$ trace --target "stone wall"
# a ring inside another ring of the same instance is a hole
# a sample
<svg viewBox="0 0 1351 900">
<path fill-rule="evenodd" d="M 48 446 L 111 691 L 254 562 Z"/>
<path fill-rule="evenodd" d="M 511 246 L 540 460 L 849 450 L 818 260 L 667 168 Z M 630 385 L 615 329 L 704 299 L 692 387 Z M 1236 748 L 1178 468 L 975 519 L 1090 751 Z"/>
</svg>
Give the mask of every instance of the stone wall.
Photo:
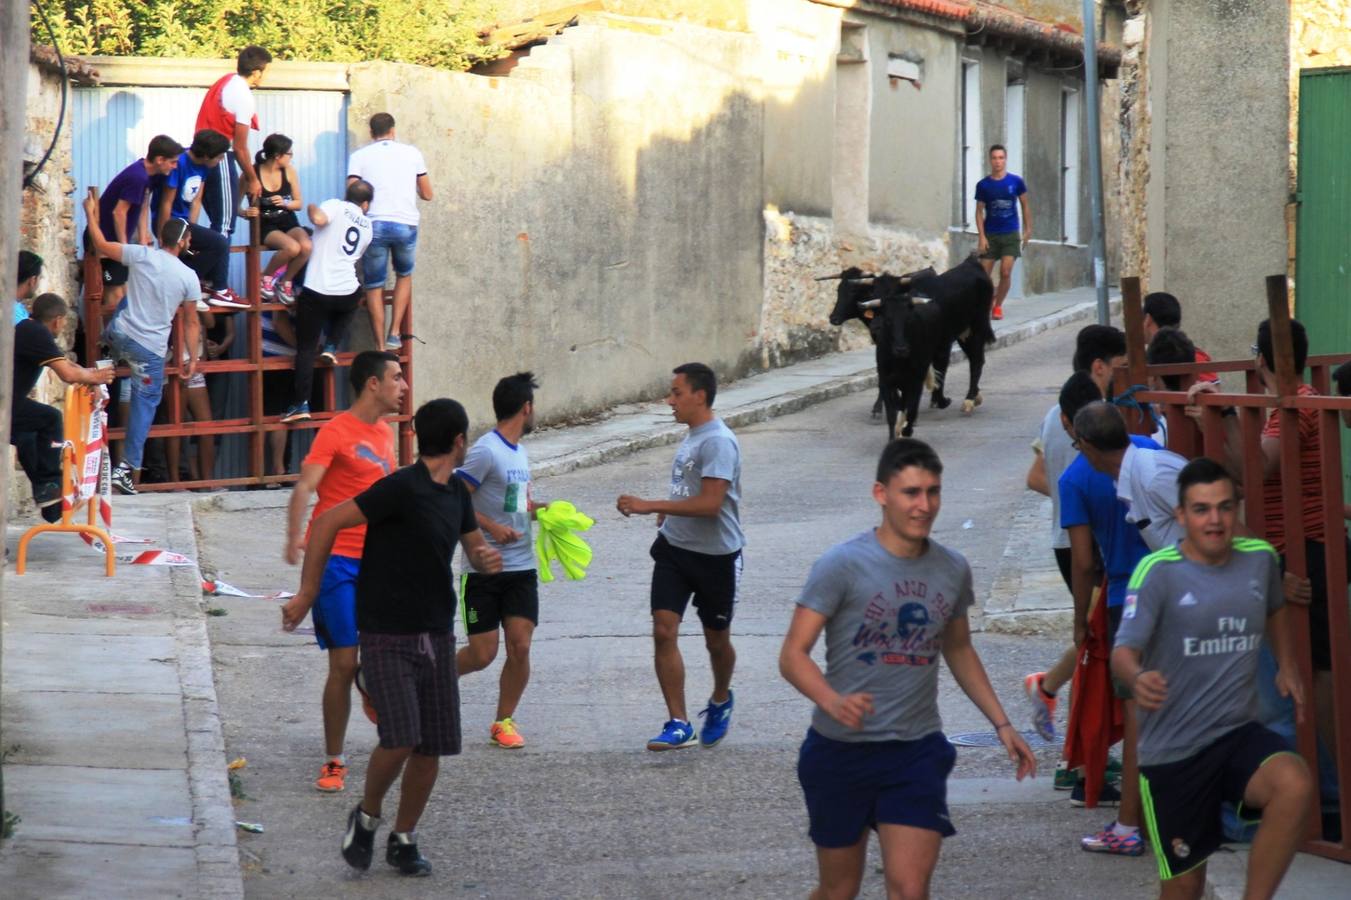
<svg viewBox="0 0 1351 900">
<path fill-rule="evenodd" d="M 74 184 L 71 174 L 71 135 L 68 106 L 66 121 L 50 158 L 29 187 L 24 189 L 19 226 L 21 248 L 37 253 L 44 261 L 44 270 L 38 291 L 58 293 L 74 306 L 78 302 L 79 288 L 76 282 L 78 267 L 74 257 L 75 240 L 72 196 Z M 41 159 L 51 141 L 57 122 L 60 103 L 60 78 L 47 67 L 30 63 L 27 81 L 24 158 L 30 165 Z M 10 496 L 4 499 L 21 519 L 31 511 L 30 485 L 14 460 L 12 447 L 6 449 L 15 475 L 8 480 Z M 59 404 L 65 387 L 49 370 L 44 370 L 33 395 L 44 401 Z M 61 344 L 70 348 L 76 324 L 75 316 L 70 316 Z"/>
</svg>

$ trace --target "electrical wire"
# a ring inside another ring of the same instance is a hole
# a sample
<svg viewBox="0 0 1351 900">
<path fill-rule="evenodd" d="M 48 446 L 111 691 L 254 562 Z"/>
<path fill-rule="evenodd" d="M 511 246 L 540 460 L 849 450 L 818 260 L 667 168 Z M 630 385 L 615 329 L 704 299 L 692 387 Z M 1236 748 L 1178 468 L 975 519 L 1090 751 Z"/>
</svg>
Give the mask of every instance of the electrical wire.
<svg viewBox="0 0 1351 900">
<path fill-rule="evenodd" d="M 32 0 L 32 6 L 36 8 L 46 30 L 52 46 L 56 54 L 61 75 L 61 94 L 58 118 L 51 141 L 45 152 L 32 171 L 25 176 L 23 182 L 24 189 L 29 187 L 53 154 L 63 126 L 67 105 L 68 81 L 69 81 L 67 69 L 52 28 L 40 0 Z"/>
</svg>

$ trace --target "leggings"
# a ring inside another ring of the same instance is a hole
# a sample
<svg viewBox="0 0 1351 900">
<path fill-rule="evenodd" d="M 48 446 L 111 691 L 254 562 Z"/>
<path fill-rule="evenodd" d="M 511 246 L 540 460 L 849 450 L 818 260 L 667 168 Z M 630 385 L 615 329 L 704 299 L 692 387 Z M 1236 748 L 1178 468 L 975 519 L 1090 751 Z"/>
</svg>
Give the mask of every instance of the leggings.
<svg viewBox="0 0 1351 900">
<path fill-rule="evenodd" d="M 309 401 L 311 394 L 314 364 L 321 334 L 325 335 L 324 344 L 336 348 L 342 342 L 362 296 L 360 288 L 352 294 L 336 296 L 321 294 L 305 288 L 297 299 L 296 335 L 297 339 L 293 401 L 296 405 Z"/>
</svg>

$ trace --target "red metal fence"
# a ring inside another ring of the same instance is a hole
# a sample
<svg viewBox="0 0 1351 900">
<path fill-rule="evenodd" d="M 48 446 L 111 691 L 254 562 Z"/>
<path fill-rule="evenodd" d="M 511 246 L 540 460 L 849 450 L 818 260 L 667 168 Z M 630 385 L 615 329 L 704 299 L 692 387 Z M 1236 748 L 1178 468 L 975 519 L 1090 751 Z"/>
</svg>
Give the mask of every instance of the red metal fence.
<svg viewBox="0 0 1351 900">
<path fill-rule="evenodd" d="M 1129 353 L 1128 369 L 1117 371 L 1117 390 L 1148 384 L 1151 376 L 1180 375 L 1181 392 L 1141 390 L 1135 397 L 1160 407 L 1166 417 L 1169 448 L 1189 458 L 1204 454 L 1218 461 L 1226 461 L 1223 410 L 1231 406 L 1237 411 L 1241 431 L 1244 520 L 1252 530 L 1266 538 L 1278 516 L 1284 519 L 1287 569 L 1300 576 L 1308 576 L 1302 510 L 1299 411 L 1317 410 L 1320 442 L 1319 477 L 1322 498 L 1332 666 L 1331 678 L 1334 734 L 1323 736 L 1334 760 L 1340 789 L 1340 835 L 1335 839 L 1325 836 L 1319 810 L 1312 811 L 1303 850 L 1343 861 L 1351 861 L 1351 667 L 1351 611 L 1348 607 L 1346 537 L 1343 504 L 1341 413 L 1351 409 L 1351 397 L 1335 397 L 1330 390 L 1330 370 L 1351 359 L 1351 353 L 1309 357 L 1310 383 L 1321 396 L 1298 395 L 1301 374 L 1295 371 L 1285 275 L 1268 277 L 1266 284 L 1277 387 L 1276 394 L 1265 393 L 1253 359 L 1170 365 L 1146 365 L 1140 283 L 1136 278 L 1122 279 L 1123 313 Z M 1291 624 L 1305 697 L 1306 716 L 1297 729 L 1298 748 L 1317 780 L 1318 764 L 1314 681 L 1307 607 L 1291 604 Z M 1261 433 L 1270 411 L 1276 409 L 1280 426 L 1280 472 L 1283 489 L 1282 510 L 1266 509 Z M 1185 414 L 1188 389 L 1202 372 L 1245 373 L 1245 392 L 1200 393 L 1195 400 L 1203 408 L 1200 424 Z M 1138 422 L 1135 430 L 1151 432 L 1153 422 Z"/>
<path fill-rule="evenodd" d="M 278 417 L 263 414 L 263 372 L 295 369 L 293 356 L 262 356 L 261 312 L 290 309 L 279 302 L 264 302 L 261 297 L 261 247 L 259 243 L 259 220 L 251 217 L 249 245 L 230 249 L 245 254 L 247 309 L 211 308 L 214 315 L 234 315 L 241 318 L 248 349 L 244 359 L 198 360 L 198 370 L 208 377 L 214 374 L 245 373 L 248 386 L 247 416 L 199 422 L 182 422 L 182 392 L 187 388 L 179 375 L 184 354 L 183 315 L 196 314 L 181 306 L 171 339 L 170 359 L 166 361 L 164 399 L 170 421 L 152 426 L 148 439 L 197 437 L 201 439 L 238 434 L 249 436 L 248 475 L 217 479 L 212 472 L 197 480 L 179 480 L 179 472 L 170 472 L 168 482 L 141 484 L 140 491 L 162 491 L 204 487 L 218 488 L 295 482 L 299 473 L 265 475 L 267 433 L 288 429 L 317 429 L 336 414 L 337 380 L 340 370 L 349 366 L 355 353 L 339 353 L 336 364 L 315 360 L 315 379 L 323 394 L 325 411 L 313 411 L 311 420 L 282 424 Z M 98 356 L 102 327 L 116 310 L 104 308 L 102 278 L 97 256 L 91 250 L 84 257 L 84 290 L 85 360 L 91 364 Z M 399 464 L 412 462 L 413 440 L 412 422 L 413 346 L 408 340 L 398 352 L 409 387 L 398 415 L 388 418 L 397 427 Z M 412 334 L 412 302 L 394 333 Z M 109 431 L 111 441 L 125 438 L 125 422 Z M 392 309 L 392 291 L 386 291 L 386 309 Z M 119 377 L 126 377 L 130 371 L 124 366 L 117 369 Z"/>
</svg>

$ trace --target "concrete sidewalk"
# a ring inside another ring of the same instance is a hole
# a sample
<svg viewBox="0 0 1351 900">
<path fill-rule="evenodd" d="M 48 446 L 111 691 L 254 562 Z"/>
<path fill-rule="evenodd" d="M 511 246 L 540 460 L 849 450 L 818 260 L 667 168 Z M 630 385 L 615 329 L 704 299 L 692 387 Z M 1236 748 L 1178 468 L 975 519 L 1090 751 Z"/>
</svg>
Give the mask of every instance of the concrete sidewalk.
<svg viewBox="0 0 1351 900">
<path fill-rule="evenodd" d="M 229 788 L 197 568 L 120 565 L 114 579 L 103 577 L 103 557 L 72 534 L 43 534 L 31 543 L 27 574 L 17 577 L 11 561 L 4 584 L 3 754 L 7 811 L 20 817 L 13 839 L 0 842 L 0 891 L 6 898 L 147 897 L 241 898 L 242 893 Z M 195 559 L 196 546 L 188 495 L 132 497 L 116 504 L 116 533 L 154 540 L 151 545 L 122 545 L 124 551 L 151 548 L 175 550 Z M 5 538 L 12 561 L 23 527 L 11 527 Z"/>
</svg>

